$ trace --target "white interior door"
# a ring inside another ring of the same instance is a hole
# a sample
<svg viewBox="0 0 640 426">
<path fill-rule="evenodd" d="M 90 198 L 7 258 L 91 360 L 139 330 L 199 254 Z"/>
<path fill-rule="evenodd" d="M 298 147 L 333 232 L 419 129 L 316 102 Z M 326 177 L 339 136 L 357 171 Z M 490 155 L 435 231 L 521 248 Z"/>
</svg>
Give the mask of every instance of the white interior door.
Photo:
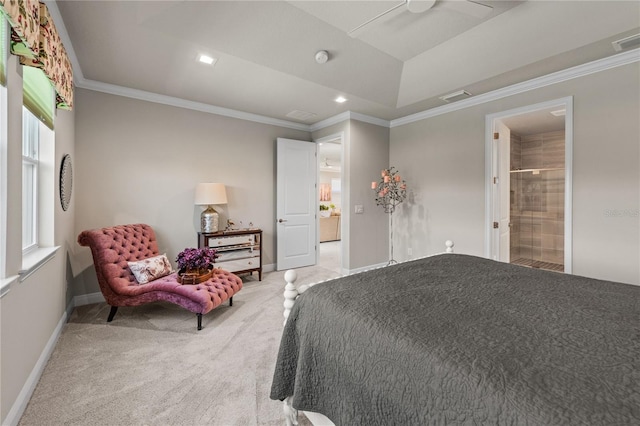
<svg viewBox="0 0 640 426">
<path fill-rule="evenodd" d="M 276 239 L 277 251 L 277 270 L 282 270 L 312 265 L 316 263 L 316 243 L 317 181 L 316 143 L 311 142 L 277 138 L 277 235 Z"/>
</svg>

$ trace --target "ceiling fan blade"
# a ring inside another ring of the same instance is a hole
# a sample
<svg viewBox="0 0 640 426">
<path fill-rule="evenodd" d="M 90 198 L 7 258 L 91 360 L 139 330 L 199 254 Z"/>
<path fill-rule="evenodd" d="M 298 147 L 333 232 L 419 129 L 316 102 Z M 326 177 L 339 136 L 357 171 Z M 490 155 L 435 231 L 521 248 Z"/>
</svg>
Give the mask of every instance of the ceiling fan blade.
<svg viewBox="0 0 640 426">
<path fill-rule="evenodd" d="M 368 25 L 377 20 L 406 5 L 408 0 L 403 0 L 402 2 L 381 13 L 356 27 L 348 32 L 348 35 L 353 38 L 357 38 L 364 30 Z"/>
<path fill-rule="evenodd" d="M 493 11 L 493 7 L 472 1 L 469 0 L 465 1 L 454 0 L 456 1 L 445 1 L 439 2 L 442 6 L 454 11 L 475 17 L 479 19 L 482 19 L 486 17 Z"/>
</svg>

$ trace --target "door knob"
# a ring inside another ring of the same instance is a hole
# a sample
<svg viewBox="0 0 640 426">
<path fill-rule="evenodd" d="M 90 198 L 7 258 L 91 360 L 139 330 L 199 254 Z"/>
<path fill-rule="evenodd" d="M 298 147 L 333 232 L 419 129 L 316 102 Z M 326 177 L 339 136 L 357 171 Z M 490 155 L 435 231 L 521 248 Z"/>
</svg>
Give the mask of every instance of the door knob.
<svg viewBox="0 0 640 426">
<path fill-rule="evenodd" d="M 278 222 L 280 223 L 287 222 L 287 220 L 281 219 L 279 219 Z"/>
</svg>

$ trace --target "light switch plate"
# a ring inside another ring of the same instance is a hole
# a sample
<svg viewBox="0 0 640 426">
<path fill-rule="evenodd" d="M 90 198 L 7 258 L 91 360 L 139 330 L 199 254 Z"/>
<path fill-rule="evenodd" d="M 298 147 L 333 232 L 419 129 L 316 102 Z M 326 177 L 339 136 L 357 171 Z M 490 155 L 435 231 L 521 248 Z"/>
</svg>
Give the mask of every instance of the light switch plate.
<svg viewBox="0 0 640 426">
<path fill-rule="evenodd" d="M 355 214 L 363 214 L 364 210 L 364 209 L 363 205 L 355 205 Z"/>
</svg>

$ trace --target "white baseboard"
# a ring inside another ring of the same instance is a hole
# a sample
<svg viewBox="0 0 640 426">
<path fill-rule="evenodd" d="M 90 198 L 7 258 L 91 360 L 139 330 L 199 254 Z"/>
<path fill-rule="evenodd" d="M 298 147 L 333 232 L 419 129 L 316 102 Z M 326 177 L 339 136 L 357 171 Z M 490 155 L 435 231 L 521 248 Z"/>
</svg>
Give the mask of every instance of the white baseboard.
<svg viewBox="0 0 640 426">
<path fill-rule="evenodd" d="M 16 426 L 24 412 L 46 365 L 54 349 L 64 327 L 67 321 L 67 312 L 64 312 L 41 354 L 9 412 L 1 424 L 4 426 Z"/>
<path fill-rule="evenodd" d="M 90 304 L 100 303 L 105 302 L 104 297 L 101 292 L 92 293 L 83 295 L 75 296 L 73 300 L 73 307 L 82 306 Z"/>
<path fill-rule="evenodd" d="M 384 262 L 386 263 L 381 263 L 353 269 L 349 270 L 343 269 L 343 275 L 349 275 L 366 271 L 383 267 L 388 265 L 388 263 Z"/>
<path fill-rule="evenodd" d="M 272 272 L 276 270 L 275 267 L 277 265 L 273 264 L 269 264 L 267 265 L 263 265 L 262 269 L 263 271 L 263 273 L 270 272 Z"/>
</svg>

